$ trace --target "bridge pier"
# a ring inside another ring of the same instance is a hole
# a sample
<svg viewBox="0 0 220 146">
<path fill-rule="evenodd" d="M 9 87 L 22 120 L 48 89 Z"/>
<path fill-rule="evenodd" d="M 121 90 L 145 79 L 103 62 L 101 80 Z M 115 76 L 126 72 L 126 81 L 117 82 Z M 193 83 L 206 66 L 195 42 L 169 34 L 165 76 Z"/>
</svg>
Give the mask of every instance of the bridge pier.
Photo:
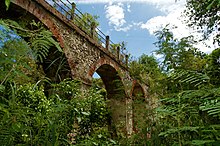
<svg viewBox="0 0 220 146">
<path fill-rule="evenodd" d="M 126 128 L 128 137 L 132 135 L 133 131 L 133 102 L 132 98 L 128 97 L 126 100 L 126 108 L 127 106 L 126 113 Z"/>
</svg>

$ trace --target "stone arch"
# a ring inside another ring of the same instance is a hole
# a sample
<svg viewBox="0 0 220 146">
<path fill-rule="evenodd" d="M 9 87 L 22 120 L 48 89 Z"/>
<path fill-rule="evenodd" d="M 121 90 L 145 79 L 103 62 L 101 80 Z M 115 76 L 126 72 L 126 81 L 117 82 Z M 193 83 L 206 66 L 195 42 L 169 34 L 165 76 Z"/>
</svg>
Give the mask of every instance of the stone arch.
<svg viewBox="0 0 220 146">
<path fill-rule="evenodd" d="M 124 98 L 128 97 L 128 95 L 126 91 L 125 90 L 124 83 L 122 78 L 120 75 L 121 71 L 116 63 L 107 58 L 101 58 L 93 64 L 90 68 L 89 72 L 88 73 L 88 77 L 87 77 L 90 81 L 91 82 L 93 74 L 96 72 L 98 73 L 98 74 L 101 78 L 104 84 L 108 94 L 108 98 L 112 98 L 114 95 L 117 98 L 118 95 L 116 94 L 124 94 L 123 97 Z M 125 93 L 122 93 L 123 92 Z"/>
<path fill-rule="evenodd" d="M 0 7 L 2 11 L 0 15 L 3 19 L 4 14 L 8 15 L 12 17 L 17 17 L 17 14 L 22 13 L 26 16 L 32 16 L 36 19 L 43 23 L 53 34 L 55 38 L 59 41 L 60 45 L 63 49 L 68 62 L 68 64 L 71 70 L 71 76 L 72 78 L 81 80 L 87 87 L 91 85 L 93 72 L 97 71 L 104 76 L 106 84 L 109 78 L 105 77 L 105 73 L 108 73 L 108 69 L 113 72 L 113 75 L 109 74 L 111 81 L 114 79 L 118 79 L 121 83 L 121 87 L 126 88 L 123 90 L 125 98 L 122 99 L 127 101 L 123 103 L 128 106 L 127 111 L 127 130 L 130 135 L 132 132 L 132 121 L 131 117 L 132 113 L 130 106 L 132 104 L 130 92 L 132 88 L 132 82 L 133 80 L 130 76 L 128 71 L 124 65 L 107 49 L 103 47 L 88 35 L 82 31 L 73 23 L 51 6 L 47 4 L 45 0 L 12 0 L 9 9 L 6 13 L 4 1 L 0 1 Z M 109 84 L 108 86 L 109 98 L 115 94 L 110 87 L 114 87 L 114 84 Z"/>
<path fill-rule="evenodd" d="M 133 102 L 132 106 L 133 112 L 133 130 L 134 132 L 138 132 L 142 127 L 141 126 L 145 124 L 146 114 L 147 108 L 146 110 L 147 100 L 147 93 L 145 88 L 144 85 L 140 84 L 138 81 L 134 80 L 133 83 L 132 89 L 130 94 L 131 94 Z"/>
<path fill-rule="evenodd" d="M 109 130 L 112 131 L 114 137 L 118 130 L 119 131 L 126 133 L 126 119 L 127 109 L 126 104 L 127 96 L 122 78 L 120 76 L 120 71 L 118 66 L 113 62 L 105 58 L 101 58 L 95 63 L 93 65 L 90 70 L 88 74 L 89 77 L 92 78 L 92 75 L 96 72 L 101 78 L 105 86 L 105 88 L 107 92 L 107 96 L 109 108 L 111 112 L 111 118 L 109 124 L 112 129 Z M 119 126 L 120 124 L 124 125 L 120 127 Z"/>
<path fill-rule="evenodd" d="M 136 80 L 133 81 L 132 89 L 130 94 L 133 98 L 138 97 L 138 96 L 143 98 L 144 100 L 147 96 L 147 91 L 146 90 L 148 89 L 144 89 L 147 87 L 143 87 L 143 85 Z"/>
</svg>

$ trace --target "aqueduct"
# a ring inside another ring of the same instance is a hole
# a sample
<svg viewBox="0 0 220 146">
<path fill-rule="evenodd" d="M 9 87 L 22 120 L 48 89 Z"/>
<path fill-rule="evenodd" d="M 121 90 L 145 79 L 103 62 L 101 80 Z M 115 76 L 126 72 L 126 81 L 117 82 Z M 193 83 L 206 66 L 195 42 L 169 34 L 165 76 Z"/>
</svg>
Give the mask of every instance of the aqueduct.
<svg viewBox="0 0 220 146">
<path fill-rule="evenodd" d="M 122 101 L 123 101 L 126 108 L 125 113 L 125 119 L 127 134 L 131 134 L 133 130 L 132 105 L 132 96 L 135 96 L 136 92 L 143 92 L 143 95 L 146 99 L 147 93 L 147 87 L 138 83 L 130 77 L 128 69 L 126 65 L 127 61 L 127 56 L 121 53 L 119 48 L 115 50 L 113 50 L 110 39 L 101 32 L 96 28 L 92 27 L 92 23 L 88 25 L 91 26 L 91 31 L 87 32 L 74 23 L 72 20 L 78 16 L 76 10 L 75 5 L 71 5 L 71 9 L 75 12 L 68 11 L 68 9 L 61 7 L 54 7 L 54 1 L 50 0 L 11 0 L 10 9 L 6 11 L 4 4 L 4 0 L 1 0 L 0 5 L 1 11 L 0 18 L 7 19 L 13 18 L 14 19 L 23 16 L 22 19 L 25 19 L 25 17 L 30 15 L 36 19 L 44 24 L 53 34 L 59 43 L 63 50 L 67 59 L 69 66 L 71 70 L 71 75 L 73 79 L 78 79 L 82 81 L 85 86 L 90 86 L 92 82 L 92 77 L 95 72 L 99 74 L 104 84 L 107 91 L 107 95 L 109 98 L 114 97 L 118 94 L 119 90 L 116 89 L 119 87 L 123 87 L 124 96 Z M 63 7 L 65 4 L 63 1 Z"/>
</svg>

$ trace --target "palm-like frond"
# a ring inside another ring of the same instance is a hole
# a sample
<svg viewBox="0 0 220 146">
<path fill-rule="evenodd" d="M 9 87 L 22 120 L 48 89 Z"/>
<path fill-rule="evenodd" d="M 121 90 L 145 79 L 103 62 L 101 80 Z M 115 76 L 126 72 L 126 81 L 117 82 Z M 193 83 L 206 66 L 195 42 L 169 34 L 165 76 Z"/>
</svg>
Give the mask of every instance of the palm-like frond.
<svg viewBox="0 0 220 146">
<path fill-rule="evenodd" d="M 29 43 L 28 43 L 31 49 L 33 50 L 35 58 L 40 62 L 42 63 L 44 59 L 48 56 L 49 50 L 51 47 L 55 47 L 58 51 L 62 52 L 62 50 L 58 42 L 53 38 L 53 34 L 48 30 L 47 30 L 43 27 L 41 23 L 36 23 L 34 20 L 30 25 L 38 29 L 31 30 L 27 28 L 23 27 L 18 23 L 14 21 L 10 20 L 0 20 L 0 24 L 4 25 L 4 26 L 13 30 L 17 35 L 29 40 Z"/>
<path fill-rule="evenodd" d="M 196 87 L 200 87 L 200 86 L 208 84 L 210 79 L 206 74 L 199 73 L 195 71 L 183 70 L 176 70 L 176 71 L 172 73 L 170 77 L 167 79 L 172 80 L 178 83 L 182 84 L 186 83 L 184 84 L 190 84 L 192 86 Z"/>
</svg>

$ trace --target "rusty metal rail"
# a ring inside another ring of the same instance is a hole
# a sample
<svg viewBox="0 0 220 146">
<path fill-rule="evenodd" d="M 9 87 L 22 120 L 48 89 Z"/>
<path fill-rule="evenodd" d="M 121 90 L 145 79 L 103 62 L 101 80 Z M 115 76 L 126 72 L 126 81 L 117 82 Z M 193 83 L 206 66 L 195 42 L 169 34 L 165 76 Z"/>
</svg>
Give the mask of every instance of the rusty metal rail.
<svg viewBox="0 0 220 146">
<path fill-rule="evenodd" d="M 72 2 L 72 3 L 68 0 L 44 0 L 58 11 L 64 15 L 68 20 L 70 20 L 78 27 L 84 32 L 95 40 L 101 45 L 107 49 L 118 59 L 122 62 L 122 63 L 127 64 L 128 60 L 128 55 L 126 55 L 120 47 L 119 45 L 113 43 L 109 38 L 109 36 L 105 35 L 96 25 L 95 21 L 90 20 L 88 17 L 88 13 L 83 13 L 79 10 L 77 9 L 76 4 Z"/>
</svg>

